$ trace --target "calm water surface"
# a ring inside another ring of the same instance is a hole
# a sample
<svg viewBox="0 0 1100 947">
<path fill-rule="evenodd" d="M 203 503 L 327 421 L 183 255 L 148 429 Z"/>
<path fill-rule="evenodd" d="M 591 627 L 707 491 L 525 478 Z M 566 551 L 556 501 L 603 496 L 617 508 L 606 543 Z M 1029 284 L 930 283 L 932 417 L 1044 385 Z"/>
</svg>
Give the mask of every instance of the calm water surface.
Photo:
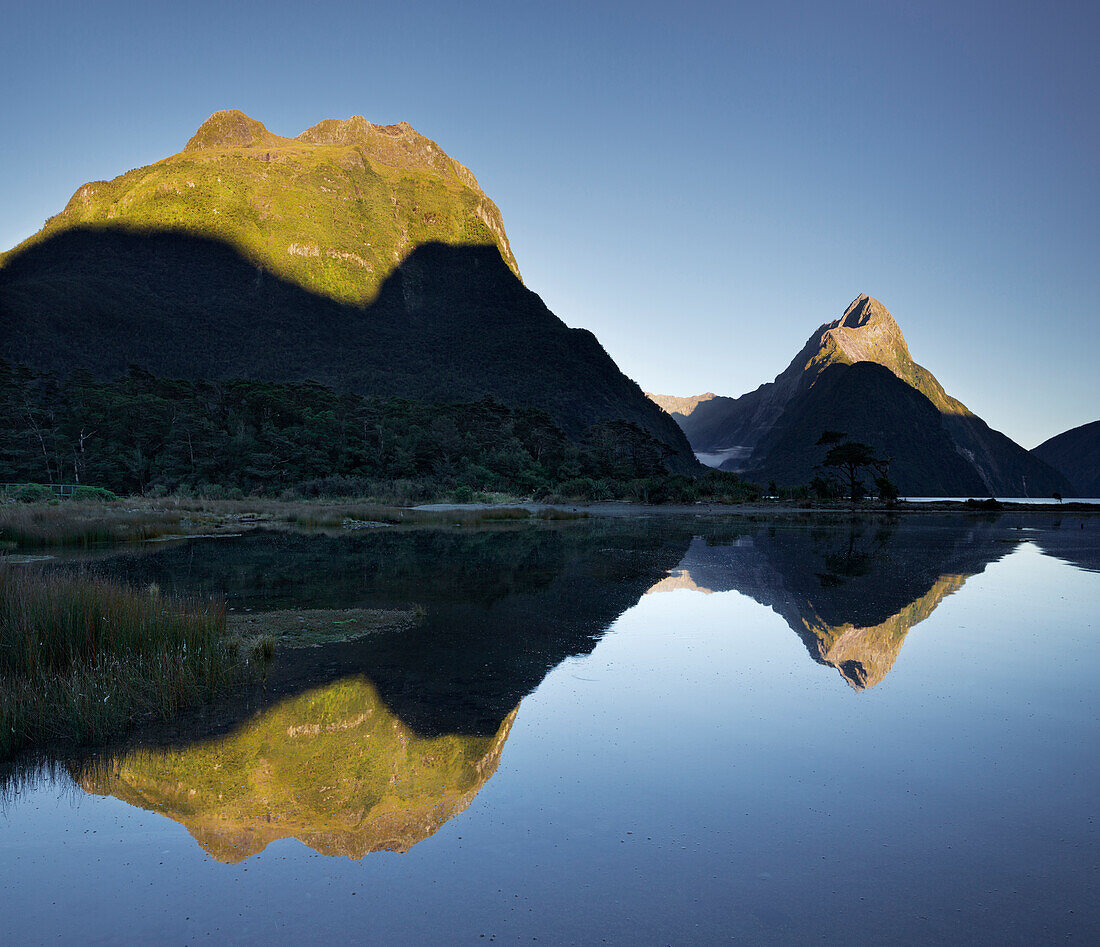
<svg viewBox="0 0 1100 947">
<path fill-rule="evenodd" d="M 346 622 L 344 608 L 421 608 L 415 626 L 344 643 L 282 652 L 265 691 L 206 711 L 169 732 L 141 734 L 96 762 L 65 760 L 8 778 L 0 811 L 0 942 L 289 942 L 327 938 L 385 943 L 547 942 L 572 943 L 1038 942 L 1100 938 L 1100 722 L 1100 521 L 1070 516 L 920 517 L 867 522 L 640 520 L 487 530 L 376 531 L 339 537 L 258 534 L 95 556 L 89 567 L 162 589 L 223 595 L 236 615 L 309 610 L 312 621 Z"/>
</svg>

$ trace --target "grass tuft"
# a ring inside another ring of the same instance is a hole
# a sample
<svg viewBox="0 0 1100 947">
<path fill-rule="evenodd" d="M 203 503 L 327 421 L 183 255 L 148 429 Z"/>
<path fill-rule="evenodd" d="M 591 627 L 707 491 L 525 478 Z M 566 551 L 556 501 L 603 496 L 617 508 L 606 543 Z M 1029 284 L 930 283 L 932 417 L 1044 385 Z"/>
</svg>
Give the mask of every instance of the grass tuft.
<svg viewBox="0 0 1100 947">
<path fill-rule="evenodd" d="M 235 640 L 227 634 L 224 607 L 216 603 L 170 599 L 156 591 L 141 592 L 86 576 L 56 575 L 0 566 L 0 760 L 26 748 L 67 743 L 86 745 L 101 743 L 140 720 L 152 717 L 167 720 L 186 707 L 203 702 L 243 678 L 248 667 Z"/>
</svg>

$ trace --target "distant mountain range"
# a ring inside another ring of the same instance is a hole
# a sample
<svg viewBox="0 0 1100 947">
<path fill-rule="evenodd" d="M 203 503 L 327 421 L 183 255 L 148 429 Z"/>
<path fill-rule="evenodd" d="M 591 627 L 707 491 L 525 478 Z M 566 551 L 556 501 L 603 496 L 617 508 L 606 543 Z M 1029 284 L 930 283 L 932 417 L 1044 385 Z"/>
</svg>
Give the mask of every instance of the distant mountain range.
<svg viewBox="0 0 1100 947">
<path fill-rule="evenodd" d="M 671 447 L 670 468 L 690 473 L 699 468 L 681 431 L 616 365 L 589 331 L 569 328 L 523 285 L 497 208 L 467 169 L 405 123 L 379 127 L 360 117 L 323 121 L 293 139 L 280 137 L 237 110 L 213 114 L 178 154 L 113 179 L 83 185 L 43 230 L 0 258 L 0 360 L 67 374 L 80 369 L 102 379 L 118 376 L 132 364 L 162 377 L 212 380 L 232 378 L 317 382 L 340 391 L 433 402 L 474 401 L 487 394 L 507 403 L 544 408 L 573 438 L 601 420 L 631 420 Z"/>
<path fill-rule="evenodd" d="M 826 430 L 840 431 L 893 459 L 889 474 L 904 495 L 949 496 L 953 495 L 1050 496 L 1054 491 L 1071 496 L 1075 490 L 1062 474 L 993 428 L 946 392 L 931 372 L 914 362 L 896 320 L 879 301 L 861 293 L 838 320 L 820 326 L 792 362 L 774 380 L 739 398 L 705 396 L 683 399 L 649 395 L 657 404 L 687 409 L 672 412 L 697 453 L 729 453 L 723 469 L 737 470 L 760 482 L 794 485 L 810 482 L 827 450 L 816 443 Z"/>
<path fill-rule="evenodd" d="M 1067 477 L 1073 485 L 1076 495 L 1091 498 L 1100 497 L 1100 419 L 1054 436 L 1033 449 L 1033 455 L 1055 468 Z"/>
</svg>

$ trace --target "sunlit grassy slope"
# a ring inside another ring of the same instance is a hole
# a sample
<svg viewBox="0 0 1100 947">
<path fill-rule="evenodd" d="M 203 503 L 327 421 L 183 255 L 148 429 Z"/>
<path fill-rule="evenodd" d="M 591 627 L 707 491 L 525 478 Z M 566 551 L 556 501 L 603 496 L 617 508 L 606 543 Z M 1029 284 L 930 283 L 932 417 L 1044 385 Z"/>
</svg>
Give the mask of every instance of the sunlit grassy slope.
<svg viewBox="0 0 1100 947">
<path fill-rule="evenodd" d="M 383 280 L 414 247 L 433 240 L 453 244 L 496 245 L 508 266 L 519 276 L 497 206 L 483 193 L 472 173 L 407 124 L 378 127 L 357 116 L 345 121 L 325 120 L 293 139 L 274 135 L 260 123 L 235 110 L 214 113 L 178 154 L 107 181 L 90 182 L 79 188 L 61 213 L 49 219 L 42 231 L 15 249 L 19 251 L 77 225 L 109 225 L 144 230 L 175 230 L 226 241 L 264 270 L 343 302 L 362 303 L 373 298 Z"/>
</svg>

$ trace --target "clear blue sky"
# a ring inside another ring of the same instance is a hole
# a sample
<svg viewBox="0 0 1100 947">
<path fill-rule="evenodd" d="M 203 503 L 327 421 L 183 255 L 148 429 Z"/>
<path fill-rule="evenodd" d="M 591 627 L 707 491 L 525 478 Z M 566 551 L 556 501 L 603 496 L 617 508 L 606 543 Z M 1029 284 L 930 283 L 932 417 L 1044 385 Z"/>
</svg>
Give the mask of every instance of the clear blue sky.
<svg viewBox="0 0 1100 947">
<path fill-rule="evenodd" d="M 238 107 L 281 134 L 292 136 L 322 118 L 361 114 L 378 123 L 406 120 L 472 169 L 500 208 L 525 280 L 567 324 L 591 328 L 627 374 L 655 392 L 741 394 L 778 374 L 818 324 L 836 317 L 861 290 L 882 299 L 898 319 L 915 357 L 971 408 L 1028 448 L 1056 432 L 1100 417 L 1099 219 L 1100 7 L 1095 2 L 589 3 L 289 3 L 3 2 L 0 33 L 0 246 L 8 248 L 39 228 L 83 182 L 111 177 L 178 151 L 212 110 Z"/>
</svg>

